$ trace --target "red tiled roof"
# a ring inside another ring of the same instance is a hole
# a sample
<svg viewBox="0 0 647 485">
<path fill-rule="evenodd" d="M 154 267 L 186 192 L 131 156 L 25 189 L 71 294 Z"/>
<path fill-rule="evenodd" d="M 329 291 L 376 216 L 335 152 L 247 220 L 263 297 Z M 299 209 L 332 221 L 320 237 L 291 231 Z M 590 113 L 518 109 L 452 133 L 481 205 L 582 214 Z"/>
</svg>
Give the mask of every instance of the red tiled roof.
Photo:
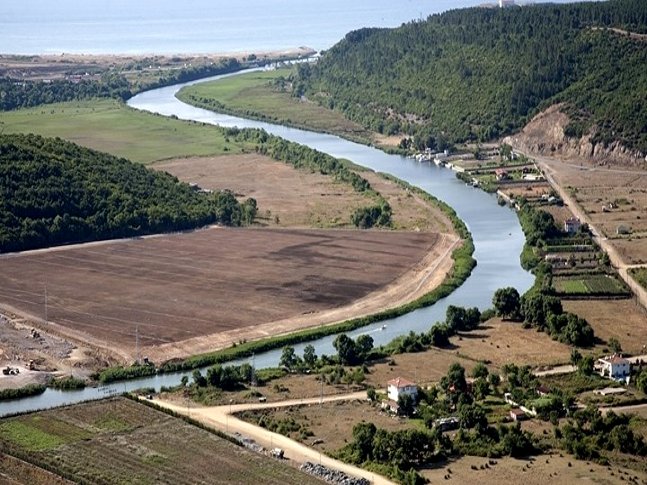
<svg viewBox="0 0 647 485">
<path fill-rule="evenodd" d="M 630 362 L 629 361 L 621 356 L 615 355 L 603 359 L 603 360 L 608 363 L 615 364 L 627 364 Z"/>
<path fill-rule="evenodd" d="M 415 386 L 417 385 L 415 383 L 403 378 L 398 377 L 396 378 L 388 381 L 387 383 L 388 385 L 392 385 L 398 388 L 398 389 L 406 387 Z"/>
</svg>

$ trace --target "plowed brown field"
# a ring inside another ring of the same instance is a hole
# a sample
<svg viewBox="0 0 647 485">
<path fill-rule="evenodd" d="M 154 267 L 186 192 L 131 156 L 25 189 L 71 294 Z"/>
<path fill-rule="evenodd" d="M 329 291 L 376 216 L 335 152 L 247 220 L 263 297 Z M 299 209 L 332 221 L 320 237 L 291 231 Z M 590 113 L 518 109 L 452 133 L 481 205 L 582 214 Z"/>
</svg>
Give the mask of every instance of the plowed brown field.
<svg viewBox="0 0 647 485">
<path fill-rule="evenodd" d="M 10 310 L 44 320 L 47 294 L 47 320 L 62 333 L 132 356 L 137 330 L 141 347 L 162 346 L 173 355 L 169 348 L 182 341 L 202 342 L 205 335 L 226 334 L 230 340 L 212 343 L 216 348 L 246 336 L 240 330 L 302 316 L 299 326 L 305 326 L 321 312 L 340 308 L 383 290 L 387 296 L 381 304 L 384 308 L 397 302 L 401 295 L 388 299 L 388 288 L 401 285 L 402 277 L 411 273 L 417 290 L 424 291 L 430 271 L 450 268 L 449 250 L 456 240 L 433 233 L 377 231 L 345 231 L 213 228 L 190 233 L 87 244 L 0 257 L 0 302 Z M 188 346 L 178 352 L 186 355 L 196 349 Z M 410 299 L 414 292 L 410 290 L 405 296 Z"/>
</svg>

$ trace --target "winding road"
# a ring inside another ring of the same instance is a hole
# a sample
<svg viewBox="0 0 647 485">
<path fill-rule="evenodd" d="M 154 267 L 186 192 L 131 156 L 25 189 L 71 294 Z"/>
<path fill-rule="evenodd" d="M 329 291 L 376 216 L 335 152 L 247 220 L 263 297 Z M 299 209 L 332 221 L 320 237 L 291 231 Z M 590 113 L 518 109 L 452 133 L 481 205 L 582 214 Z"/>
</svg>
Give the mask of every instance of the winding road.
<svg viewBox="0 0 647 485">
<path fill-rule="evenodd" d="M 153 402 L 162 407 L 173 411 L 181 415 L 187 416 L 215 429 L 230 434 L 238 433 L 246 438 L 251 438 L 266 449 L 281 448 L 284 452 L 284 457 L 299 463 L 309 462 L 318 463 L 332 469 L 340 470 L 349 475 L 366 479 L 377 485 L 394 485 L 391 481 L 384 477 L 329 457 L 287 437 L 241 420 L 234 416 L 237 412 L 307 405 L 315 405 L 325 402 L 345 401 L 363 399 L 367 399 L 366 390 L 349 394 L 303 399 L 296 399 L 269 403 L 235 404 L 210 407 L 191 408 L 190 405 L 182 405 L 164 400 L 155 399 Z"/>
</svg>

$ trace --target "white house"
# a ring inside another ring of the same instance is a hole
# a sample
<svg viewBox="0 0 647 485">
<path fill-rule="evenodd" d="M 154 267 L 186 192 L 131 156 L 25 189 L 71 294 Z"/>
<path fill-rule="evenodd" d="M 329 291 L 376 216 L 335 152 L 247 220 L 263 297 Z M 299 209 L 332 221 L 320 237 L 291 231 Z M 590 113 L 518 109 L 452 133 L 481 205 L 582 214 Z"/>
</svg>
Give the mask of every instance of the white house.
<svg viewBox="0 0 647 485">
<path fill-rule="evenodd" d="M 387 382 L 387 394 L 389 399 L 397 403 L 400 396 L 403 395 L 408 395 L 416 399 L 417 395 L 418 389 L 416 384 L 403 378 L 398 377 Z"/>
<path fill-rule="evenodd" d="M 564 231 L 568 233 L 569 234 L 573 234 L 577 232 L 580 228 L 581 226 L 581 222 L 579 218 L 573 217 L 566 219 L 564 223 Z"/>
<path fill-rule="evenodd" d="M 603 377 L 608 377 L 612 379 L 623 379 L 630 375 L 631 371 L 631 363 L 620 355 L 615 354 L 611 356 L 599 359 L 598 360 L 600 368 L 600 375 Z"/>
</svg>

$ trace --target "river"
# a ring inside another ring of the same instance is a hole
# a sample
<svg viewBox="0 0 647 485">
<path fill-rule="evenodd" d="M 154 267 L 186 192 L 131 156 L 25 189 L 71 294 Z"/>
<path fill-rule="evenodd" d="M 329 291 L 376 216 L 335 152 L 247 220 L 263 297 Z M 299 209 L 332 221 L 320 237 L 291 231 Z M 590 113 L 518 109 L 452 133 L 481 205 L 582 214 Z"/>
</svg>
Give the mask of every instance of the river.
<svg viewBox="0 0 647 485">
<path fill-rule="evenodd" d="M 178 100 L 175 95 L 183 86 L 220 79 L 223 75 L 191 82 L 148 91 L 131 98 L 127 103 L 133 108 L 169 116 L 221 126 L 247 128 L 264 128 L 267 132 L 353 162 L 374 170 L 391 174 L 424 190 L 452 206 L 471 232 L 475 246 L 474 256 L 478 263 L 472 274 L 463 285 L 446 298 L 429 307 L 420 309 L 399 317 L 368 326 L 349 333 L 354 338 L 362 334 L 371 334 L 376 345 L 384 344 L 403 334 L 428 330 L 433 323 L 443 319 L 448 305 L 489 307 L 494 292 L 500 287 L 513 286 L 523 293 L 532 285 L 534 277 L 520 267 L 519 256 L 525 241 L 516 214 L 508 208 L 499 206 L 495 197 L 458 180 L 453 171 L 427 163 L 422 163 L 397 155 L 390 155 L 374 148 L 348 141 L 332 135 L 322 134 L 219 114 L 190 106 Z M 0 416 L 99 398 L 115 393 L 129 391 L 144 387 L 172 386 L 179 384 L 181 377 L 191 373 L 172 373 L 80 390 L 64 392 L 50 389 L 38 396 L 0 403 Z M 258 368 L 277 366 L 282 350 L 278 349 L 254 356 L 254 365 Z M 333 335 L 309 342 L 314 345 L 318 354 L 334 354 Z M 301 354 L 305 343 L 295 346 L 297 353 Z M 251 362 L 246 359 L 234 363 Z"/>
</svg>

